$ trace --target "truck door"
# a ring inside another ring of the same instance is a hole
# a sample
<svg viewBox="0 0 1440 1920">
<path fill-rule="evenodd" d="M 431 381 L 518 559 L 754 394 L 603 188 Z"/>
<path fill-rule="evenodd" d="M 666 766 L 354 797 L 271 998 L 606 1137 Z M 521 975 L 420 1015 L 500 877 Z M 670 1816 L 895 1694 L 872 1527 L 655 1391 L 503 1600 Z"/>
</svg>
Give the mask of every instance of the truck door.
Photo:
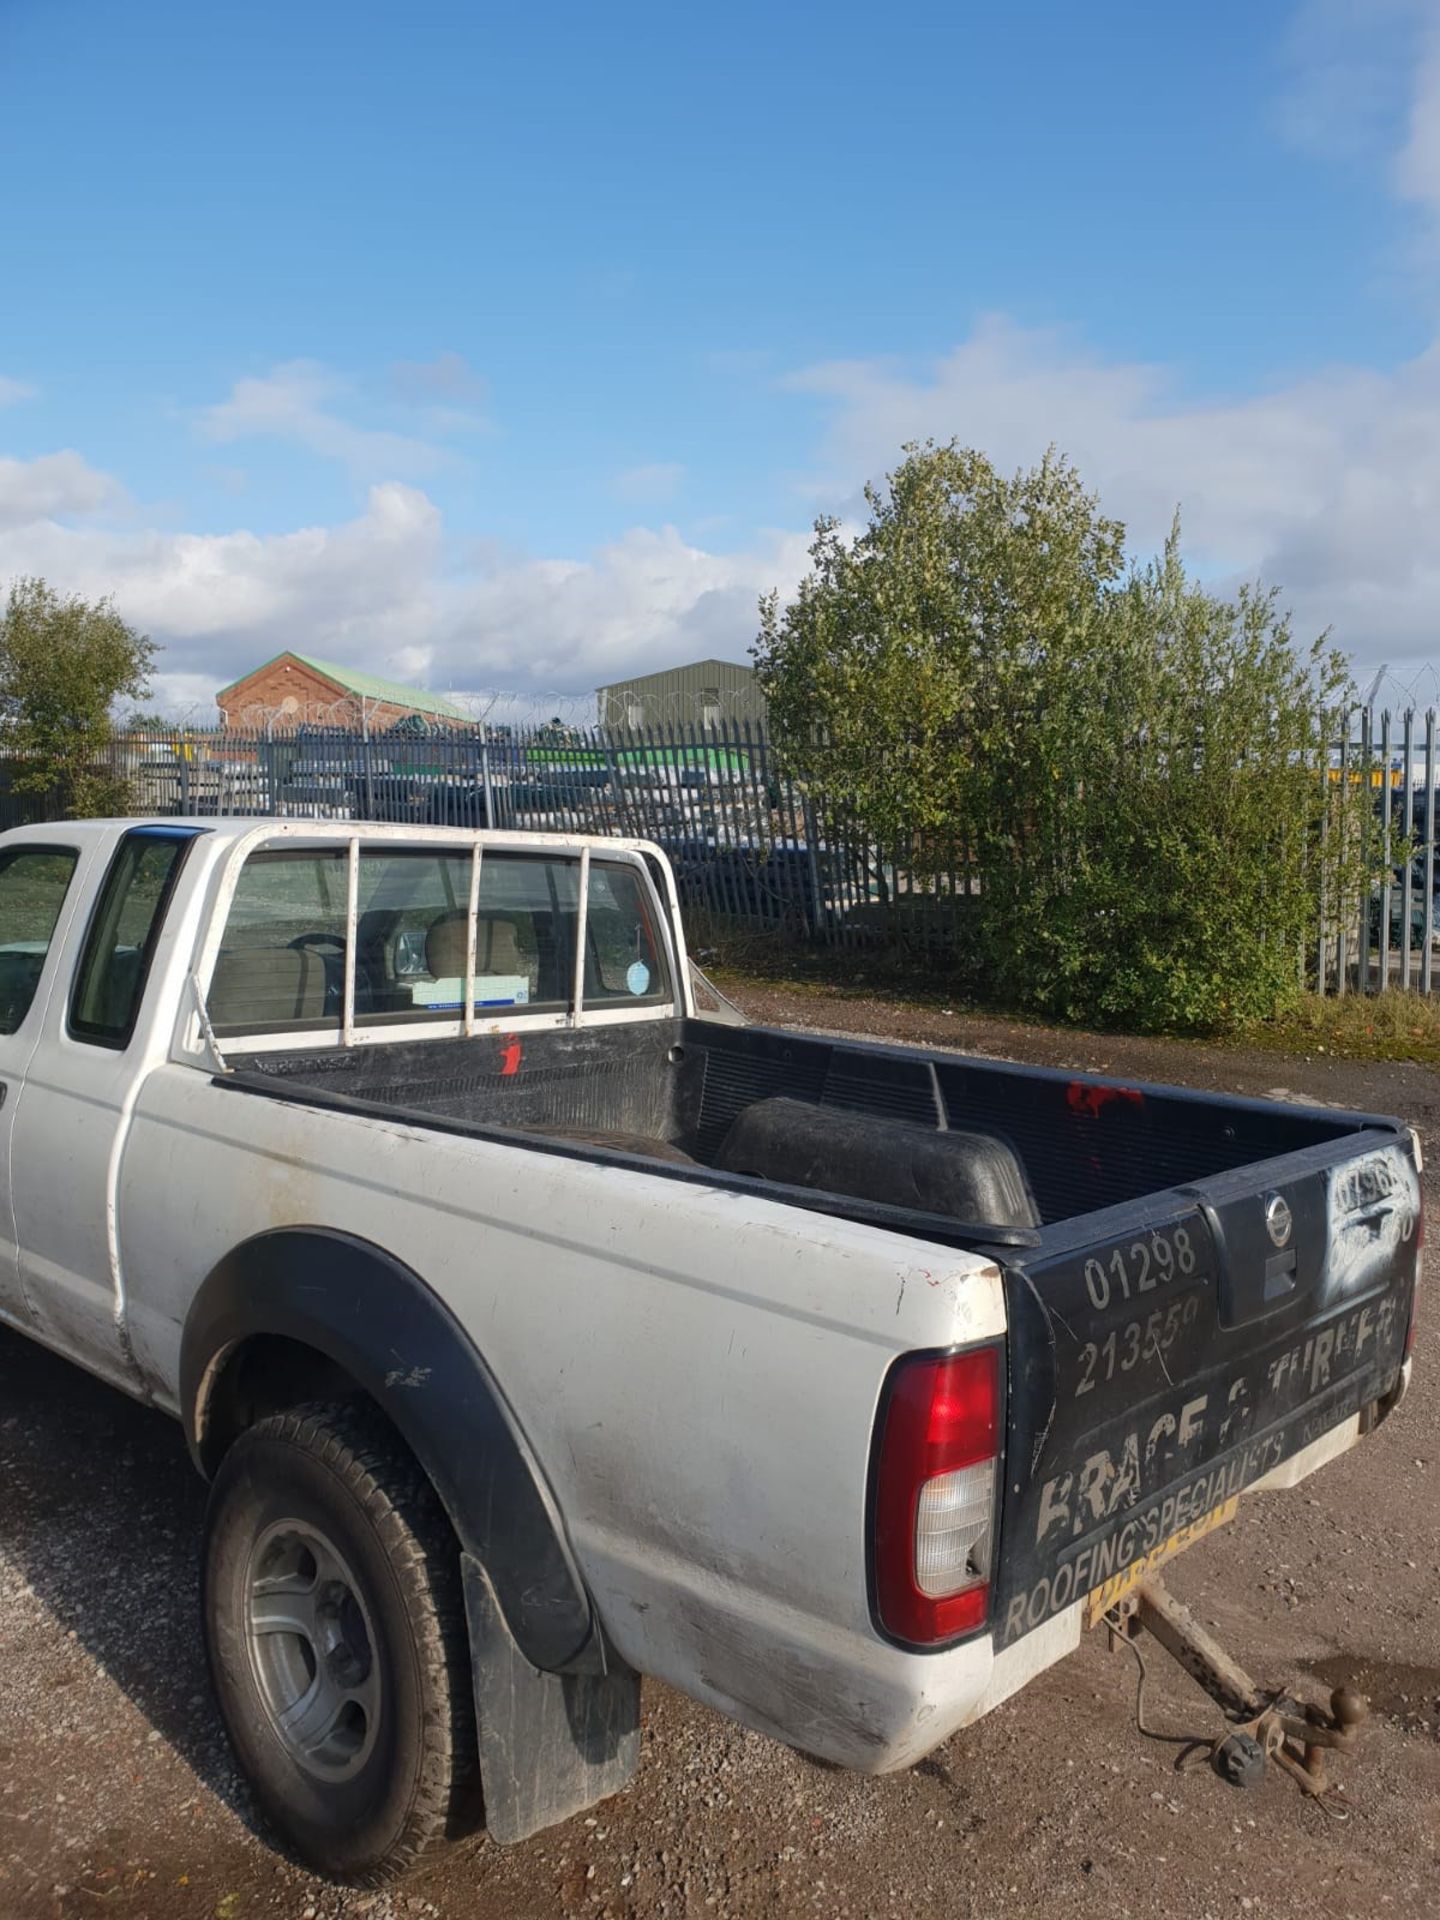
<svg viewBox="0 0 1440 1920">
<path fill-rule="evenodd" d="M 72 887 L 81 856 L 77 845 L 65 843 L 62 828 L 52 839 L 14 844 L 0 854 L 0 1317 L 22 1326 L 30 1324 L 19 1277 L 11 1175 L 11 1140 L 18 1099 L 38 1039 L 49 992 L 60 964 L 58 950 L 73 899 Z"/>
<path fill-rule="evenodd" d="M 138 1382 L 124 1339 L 124 1291 L 118 1255 L 119 1181 L 125 1135 L 151 1048 L 169 1043 L 141 1018 L 147 980 L 163 930 L 167 907 L 187 850 L 202 829 L 178 824 L 135 827 L 121 839 L 96 896 L 67 992 L 53 992 L 19 1100 L 12 1145 L 14 1224 L 21 1284 L 30 1315 L 38 1330 L 64 1352 L 130 1387 Z M 176 1161 L 175 1204 L 184 1202 L 184 1166 Z"/>
</svg>

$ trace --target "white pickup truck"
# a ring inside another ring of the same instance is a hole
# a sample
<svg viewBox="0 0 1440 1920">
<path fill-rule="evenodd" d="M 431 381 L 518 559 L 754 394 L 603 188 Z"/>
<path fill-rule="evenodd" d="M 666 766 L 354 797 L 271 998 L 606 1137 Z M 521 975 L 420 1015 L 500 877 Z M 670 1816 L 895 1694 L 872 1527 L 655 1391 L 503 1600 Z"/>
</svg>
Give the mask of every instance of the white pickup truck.
<svg viewBox="0 0 1440 1920">
<path fill-rule="evenodd" d="M 667 860 L 644 842 L 330 823 L 162 820 L 53 824 L 0 836 L 0 1315 L 11 1325 L 178 1418 L 211 1489 L 204 1554 L 203 1621 L 221 1713 L 262 1808 L 303 1859 L 335 1877 L 374 1881 L 481 1817 L 499 1841 L 518 1839 L 624 1785 L 636 1764 L 641 1673 L 813 1754 L 872 1773 L 908 1766 L 1063 1656 L 1126 1585 L 1257 1487 L 1288 1486 L 1353 1443 L 1395 1404 L 1407 1383 L 1423 1217 L 1414 1136 L 1387 1119 L 1117 1083 L 902 1047 L 860 1045 L 701 1017 Z"/>
</svg>

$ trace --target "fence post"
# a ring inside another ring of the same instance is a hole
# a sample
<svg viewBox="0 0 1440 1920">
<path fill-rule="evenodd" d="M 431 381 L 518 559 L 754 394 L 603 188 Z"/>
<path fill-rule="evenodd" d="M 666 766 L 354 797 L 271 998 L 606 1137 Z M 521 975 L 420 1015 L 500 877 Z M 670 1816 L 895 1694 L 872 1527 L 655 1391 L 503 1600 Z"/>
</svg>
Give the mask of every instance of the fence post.
<svg viewBox="0 0 1440 1920">
<path fill-rule="evenodd" d="M 1368 706 L 1361 711 L 1361 774 L 1364 784 L 1364 800 L 1361 823 L 1361 891 L 1356 903 L 1357 948 L 1356 963 L 1356 985 L 1358 991 L 1369 992 L 1372 980 L 1370 910 L 1370 875 L 1376 838 L 1374 808 L 1371 798 L 1374 772 L 1373 710 Z"/>
<path fill-rule="evenodd" d="M 1348 985 L 1348 915 L 1349 907 L 1344 881 L 1349 847 L 1342 843 L 1337 866 L 1335 907 L 1336 911 L 1336 996 L 1344 996 Z M 1350 797 L 1349 785 L 1351 768 L 1350 749 L 1350 711 L 1346 710 L 1341 714 L 1340 771 L 1339 791 L 1341 800 L 1340 823 L 1342 831 L 1348 821 Z"/>
<path fill-rule="evenodd" d="M 1379 911 L 1379 988 L 1382 992 L 1389 987 L 1390 965 L 1390 922 L 1392 899 L 1392 812 L 1393 800 L 1391 754 L 1391 714 L 1387 707 L 1381 715 L 1381 752 L 1382 774 L 1381 811 L 1382 860 Z"/>
<path fill-rule="evenodd" d="M 1432 988 L 1432 952 L 1434 932 L 1434 863 L 1436 832 L 1435 808 L 1436 758 L 1436 713 L 1432 707 L 1426 714 L 1426 761 L 1424 893 L 1423 944 L 1421 959 L 1421 991 L 1428 994 Z"/>
<path fill-rule="evenodd" d="M 618 762 L 611 730 L 608 726 L 596 728 L 596 739 L 605 759 L 611 798 L 611 806 L 617 829 L 623 837 L 630 837 L 628 824 L 628 797 L 622 791 Z"/>
<path fill-rule="evenodd" d="M 1407 709 L 1403 729 L 1404 837 L 1407 843 L 1407 851 L 1402 881 L 1401 944 L 1401 984 L 1404 991 L 1411 989 L 1411 924 L 1413 881 L 1413 849 L 1409 844 L 1413 836 L 1414 814 L 1413 762 L 1414 750 L 1413 709 Z"/>
<path fill-rule="evenodd" d="M 1328 865 L 1329 840 L 1333 802 L 1329 784 L 1330 736 L 1328 718 L 1322 716 L 1320 744 L 1319 771 L 1323 786 L 1323 801 L 1320 825 L 1319 882 L 1317 890 L 1318 922 L 1316 991 L 1322 998 L 1327 991 L 1328 975 L 1328 934 L 1327 911 L 1329 870 Z"/>
<path fill-rule="evenodd" d="M 494 794 L 490 763 L 488 738 L 482 740 L 480 749 L 481 761 L 482 783 L 485 801 L 487 827 L 493 828 L 498 824 L 495 817 Z"/>
<path fill-rule="evenodd" d="M 807 858 L 807 869 L 811 900 L 813 923 L 817 928 L 823 923 L 821 890 L 816 843 L 817 817 L 808 794 L 802 797 Z"/>
</svg>

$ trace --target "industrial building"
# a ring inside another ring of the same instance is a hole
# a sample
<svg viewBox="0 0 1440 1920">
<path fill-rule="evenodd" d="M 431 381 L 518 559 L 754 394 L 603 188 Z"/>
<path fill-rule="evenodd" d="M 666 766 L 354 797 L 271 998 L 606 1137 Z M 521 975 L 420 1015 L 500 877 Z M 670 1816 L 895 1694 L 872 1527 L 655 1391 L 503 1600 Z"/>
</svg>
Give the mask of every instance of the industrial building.
<svg viewBox="0 0 1440 1920">
<path fill-rule="evenodd" d="M 614 730 L 633 731 L 674 724 L 710 731 L 733 725 L 764 725 L 767 715 L 766 704 L 752 665 L 708 659 L 626 679 L 597 688 L 597 718 L 600 725 Z"/>
</svg>

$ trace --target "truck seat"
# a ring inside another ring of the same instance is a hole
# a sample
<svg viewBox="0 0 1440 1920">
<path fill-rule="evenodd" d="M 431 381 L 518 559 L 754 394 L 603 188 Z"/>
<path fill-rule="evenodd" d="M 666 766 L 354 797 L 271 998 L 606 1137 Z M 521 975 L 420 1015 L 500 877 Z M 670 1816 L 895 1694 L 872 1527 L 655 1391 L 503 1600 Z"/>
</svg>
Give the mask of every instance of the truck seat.
<svg viewBox="0 0 1440 1920">
<path fill-rule="evenodd" d="M 251 1030 L 291 1020 L 322 1021 L 327 1011 L 327 970 L 323 955 L 313 950 L 288 947 L 223 948 L 207 996 L 209 1016 L 216 1029 Z"/>
<path fill-rule="evenodd" d="M 476 975 L 531 975 L 530 958 L 521 947 L 519 922 L 511 916 L 481 913 L 476 923 Z M 467 916 L 465 910 L 453 910 L 440 916 L 428 930 L 425 947 L 426 965 L 434 979 L 463 978 L 466 960 Z"/>
</svg>

